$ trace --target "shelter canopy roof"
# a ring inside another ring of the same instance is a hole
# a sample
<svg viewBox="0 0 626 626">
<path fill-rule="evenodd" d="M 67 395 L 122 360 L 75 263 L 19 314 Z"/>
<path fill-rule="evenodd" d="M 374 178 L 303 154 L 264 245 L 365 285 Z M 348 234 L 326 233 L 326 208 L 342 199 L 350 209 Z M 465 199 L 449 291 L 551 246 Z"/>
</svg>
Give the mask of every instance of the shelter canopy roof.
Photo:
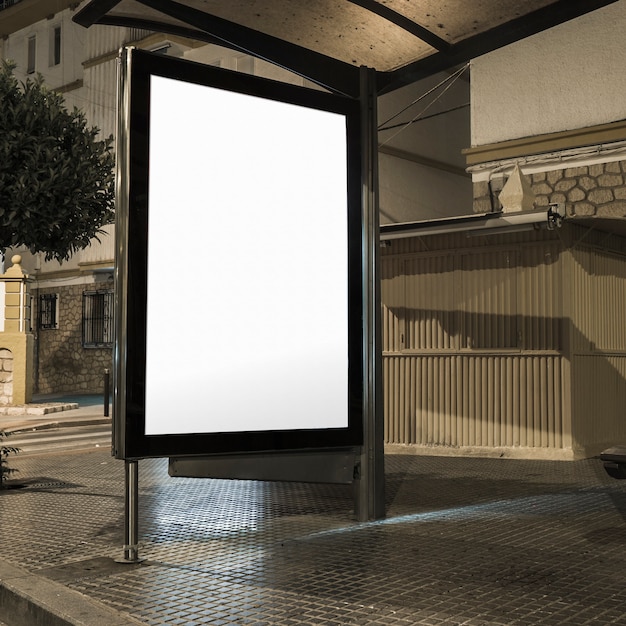
<svg viewBox="0 0 626 626">
<path fill-rule="evenodd" d="M 296 72 L 331 90 L 353 96 L 358 95 L 358 68 L 363 65 L 376 70 L 379 92 L 384 93 L 411 83 L 490 51 L 612 3 L 616 0 L 446 0 L 279 0 L 91 0 L 77 13 L 75 20 L 82 25 L 103 24 L 141 28 L 186 36 L 240 50 Z"/>
</svg>

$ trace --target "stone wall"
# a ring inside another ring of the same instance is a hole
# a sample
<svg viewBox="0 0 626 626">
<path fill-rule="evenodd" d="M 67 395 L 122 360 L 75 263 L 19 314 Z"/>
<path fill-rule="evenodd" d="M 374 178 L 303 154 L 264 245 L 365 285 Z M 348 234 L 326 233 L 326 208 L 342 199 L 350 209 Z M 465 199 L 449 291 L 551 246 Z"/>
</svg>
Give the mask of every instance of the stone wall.
<svg viewBox="0 0 626 626">
<path fill-rule="evenodd" d="M 528 176 L 535 198 L 536 207 L 546 207 L 552 203 L 565 203 L 568 215 L 604 217 L 626 217 L 626 161 L 616 161 L 604 163 L 533 173 Z M 474 183 L 474 212 L 488 212 L 494 209 L 498 210 L 500 206 L 497 196 L 502 187 L 502 183 L 489 185 L 486 181 Z"/>
<path fill-rule="evenodd" d="M 0 348 L 0 405 L 8 405 L 12 403 L 13 395 L 13 355 L 11 351 L 6 349 Z"/>
<path fill-rule="evenodd" d="M 112 348 L 83 348 L 82 343 L 82 292 L 93 289 L 93 285 L 74 285 L 33 290 L 35 313 L 34 319 L 38 320 L 39 298 L 41 294 L 58 293 L 58 329 L 39 329 L 36 321 L 33 329 L 37 336 L 35 355 L 35 393 L 46 393 L 73 392 L 80 393 L 102 393 L 104 370 L 112 368 Z"/>
</svg>

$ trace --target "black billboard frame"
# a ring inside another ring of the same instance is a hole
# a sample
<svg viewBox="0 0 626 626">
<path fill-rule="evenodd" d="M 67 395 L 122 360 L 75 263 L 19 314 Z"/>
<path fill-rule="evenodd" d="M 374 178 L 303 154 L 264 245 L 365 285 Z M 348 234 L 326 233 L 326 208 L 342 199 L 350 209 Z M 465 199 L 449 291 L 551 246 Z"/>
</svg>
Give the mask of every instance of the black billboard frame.
<svg viewBox="0 0 626 626">
<path fill-rule="evenodd" d="M 362 150 L 361 146 L 362 112 L 359 100 L 143 51 L 131 47 L 122 49 L 119 60 L 120 74 L 118 119 L 116 289 L 116 330 L 114 378 L 113 452 L 117 459 L 130 460 L 154 457 L 191 457 L 215 454 L 306 451 L 355 447 L 363 444 L 364 365 L 362 211 L 361 180 Z M 149 202 L 149 143 L 150 77 L 154 75 L 218 88 L 344 115 L 346 122 L 347 172 L 348 292 L 348 424 L 346 428 L 146 435 L 145 426 L 147 265 Z"/>
</svg>

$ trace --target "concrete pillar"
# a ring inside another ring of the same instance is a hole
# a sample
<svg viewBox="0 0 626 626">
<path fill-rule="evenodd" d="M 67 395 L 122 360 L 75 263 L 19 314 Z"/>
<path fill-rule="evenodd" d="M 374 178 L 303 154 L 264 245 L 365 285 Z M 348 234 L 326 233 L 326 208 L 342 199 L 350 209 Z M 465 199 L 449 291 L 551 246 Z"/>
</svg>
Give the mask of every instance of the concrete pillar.
<svg viewBox="0 0 626 626">
<path fill-rule="evenodd" d="M 21 405 L 31 401 L 33 385 L 34 340 L 30 326 L 30 311 L 29 276 L 21 270 L 21 255 L 14 255 L 11 260 L 13 265 L 4 274 L 0 274 L 0 292 L 3 296 L 0 300 L 1 307 L 0 312 L 0 404 Z"/>
</svg>

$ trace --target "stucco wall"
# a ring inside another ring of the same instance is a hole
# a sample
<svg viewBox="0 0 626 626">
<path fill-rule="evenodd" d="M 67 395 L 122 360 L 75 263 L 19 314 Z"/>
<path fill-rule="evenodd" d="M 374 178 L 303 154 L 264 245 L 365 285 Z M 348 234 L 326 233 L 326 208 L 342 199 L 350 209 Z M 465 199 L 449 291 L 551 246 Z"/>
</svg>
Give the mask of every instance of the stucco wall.
<svg viewBox="0 0 626 626">
<path fill-rule="evenodd" d="M 83 48 L 82 44 L 86 36 L 86 31 L 72 21 L 73 11 L 66 10 L 55 14 L 51 19 L 38 22 L 14 33 L 9 36 L 4 45 L 4 57 L 13 60 L 17 65 L 15 73 L 20 80 L 26 79 L 28 39 L 31 35 L 36 37 L 36 53 L 35 70 L 37 74 L 41 74 L 46 85 L 53 89 L 69 85 L 83 78 Z M 55 27 L 61 27 L 62 48 L 61 62 L 57 65 L 53 65 L 51 58 L 52 34 Z M 87 98 L 83 88 L 67 92 L 65 97 L 70 108 L 75 105 L 83 109 Z"/>
<path fill-rule="evenodd" d="M 454 216 L 471 213 L 472 192 L 471 179 L 465 173 L 465 161 L 461 150 L 470 147 L 469 108 L 464 106 L 469 100 L 468 72 L 455 77 L 443 72 L 378 98 L 380 213 L 381 223 L 401 222 Z M 412 156 L 403 159 L 385 150 L 398 150 Z"/>
<path fill-rule="evenodd" d="M 471 140 L 473 146 L 612 122 L 626 118 L 626 71 L 626 50 L 623 26 L 626 22 L 626 0 L 620 1 L 569 22 L 473 60 L 471 74 L 471 91 L 472 107 Z"/>
</svg>

